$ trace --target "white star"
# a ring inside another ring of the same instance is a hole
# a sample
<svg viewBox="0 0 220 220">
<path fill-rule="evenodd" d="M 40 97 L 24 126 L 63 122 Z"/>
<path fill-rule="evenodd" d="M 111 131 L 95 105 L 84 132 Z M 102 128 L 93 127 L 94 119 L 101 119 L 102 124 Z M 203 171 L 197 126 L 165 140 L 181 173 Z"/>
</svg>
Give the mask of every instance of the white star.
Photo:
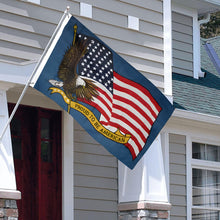
<svg viewBox="0 0 220 220">
<path fill-rule="evenodd" d="M 101 78 L 100 80 L 99 78 L 99 82 L 102 82 Z"/>
</svg>

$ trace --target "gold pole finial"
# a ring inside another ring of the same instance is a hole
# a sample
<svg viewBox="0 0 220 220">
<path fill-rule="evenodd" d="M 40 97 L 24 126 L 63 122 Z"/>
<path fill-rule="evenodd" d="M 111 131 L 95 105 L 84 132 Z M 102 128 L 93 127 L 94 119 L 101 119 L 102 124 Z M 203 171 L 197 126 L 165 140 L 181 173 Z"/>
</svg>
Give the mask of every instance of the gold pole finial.
<svg viewBox="0 0 220 220">
<path fill-rule="evenodd" d="M 74 33 L 73 46 L 75 44 L 76 36 L 77 29 L 77 25 L 74 25 Z"/>
</svg>

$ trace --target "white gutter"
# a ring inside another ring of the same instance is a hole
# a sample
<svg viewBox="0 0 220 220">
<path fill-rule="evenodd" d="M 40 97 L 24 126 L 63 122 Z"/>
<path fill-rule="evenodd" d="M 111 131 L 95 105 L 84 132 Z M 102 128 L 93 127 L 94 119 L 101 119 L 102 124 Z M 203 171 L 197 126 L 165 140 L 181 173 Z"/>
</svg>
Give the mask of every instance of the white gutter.
<svg viewBox="0 0 220 220">
<path fill-rule="evenodd" d="M 200 122 L 206 122 L 217 125 L 220 125 L 220 117 L 218 116 L 210 115 L 202 113 L 195 112 L 178 109 L 175 109 L 174 113 L 173 113 L 172 117 L 176 117 L 186 119 L 192 120 Z"/>
<path fill-rule="evenodd" d="M 205 18 L 198 21 L 199 23 L 199 25 L 201 25 L 209 22 L 210 20 L 210 16 L 211 18 L 210 13 L 206 13 L 208 14 L 205 14 Z"/>
</svg>

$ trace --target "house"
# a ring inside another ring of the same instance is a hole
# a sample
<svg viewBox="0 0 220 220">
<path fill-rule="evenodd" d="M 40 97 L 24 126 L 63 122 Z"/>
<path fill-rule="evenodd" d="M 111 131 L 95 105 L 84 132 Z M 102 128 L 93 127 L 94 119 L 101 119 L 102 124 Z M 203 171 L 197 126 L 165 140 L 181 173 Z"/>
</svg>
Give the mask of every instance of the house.
<svg viewBox="0 0 220 220">
<path fill-rule="evenodd" d="M 219 214 L 218 197 L 219 151 L 220 143 L 219 78 L 217 57 L 214 52 L 218 53 L 218 39 L 203 40 L 201 50 L 200 43 L 199 24 L 208 21 L 209 13 L 220 10 L 220 2 L 208 0 L 150 0 L 146 1 L 116 0 L 103 1 L 55 0 L 0 0 L 0 43 L 0 132 L 2 132 L 9 116 L 35 66 L 55 29 L 66 7 L 70 5 L 70 12 L 115 51 L 144 75 L 161 90 L 176 107 L 175 112 L 145 155 L 132 172 L 127 168 L 88 135 L 83 128 L 55 103 L 32 88 L 28 88 L 10 125 L 6 130 L 0 146 L 0 219 L 76 219 L 122 219 L 218 219 Z M 209 51 L 211 45 L 214 50 Z"/>
</svg>

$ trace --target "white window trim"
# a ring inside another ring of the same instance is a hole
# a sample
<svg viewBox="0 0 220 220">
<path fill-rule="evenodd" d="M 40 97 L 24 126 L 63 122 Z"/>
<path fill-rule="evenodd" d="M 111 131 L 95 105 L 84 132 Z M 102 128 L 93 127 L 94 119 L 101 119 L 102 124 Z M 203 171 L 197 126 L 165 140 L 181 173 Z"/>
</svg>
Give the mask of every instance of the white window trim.
<svg viewBox="0 0 220 220">
<path fill-rule="evenodd" d="M 164 75 L 164 94 L 168 96 L 172 96 L 172 17 L 171 4 L 171 0 L 164 0 L 163 9 L 163 18 L 164 24 L 163 22 L 164 32 Z"/>
<path fill-rule="evenodd" d="M 198 20 L 198 13 L 196 9 L 182 7 L 179 5 L 174 3 L 173 5 L 172 3 L 172 11 L 174 11 L 181 14 L 192 17 L 193 21 L 193 77 L 197 79 L 198 79 L 201 72 L 201 67 L 200 48 L 200 28 Z"/>
<path fill-rule="evenodd" d="M 196 209 L 197 208 L 202 209 L 212 210 L 210 207 L 206 207 L 200 206 L 202 207 L 194 206 L 192 204 L 192 168 L 196 168 L 200 169 L 211 170 L 220 171 L 220 167 L 218 167 L 219 163 L 220 162 L 214 162 L 206 161 L 202 160 L 192 159 L 192 144 L 193 142 L 207 144 L 215 145 L 219 146 L 219 142 L 217 141 L 213 141 L 213 139 L 207 139 L 202 137 L 200 138 L 196 137 L 192 137 L 188 135 L 186 137 L 186 161 L 187 171 L 186 175 L 187 179 L 187 220 L 191 220 L 192 218 L 192 208 Z M 220 210 L 220 208 L 213 208 L 213 210 L 219 210 Z"/>
</svg>

